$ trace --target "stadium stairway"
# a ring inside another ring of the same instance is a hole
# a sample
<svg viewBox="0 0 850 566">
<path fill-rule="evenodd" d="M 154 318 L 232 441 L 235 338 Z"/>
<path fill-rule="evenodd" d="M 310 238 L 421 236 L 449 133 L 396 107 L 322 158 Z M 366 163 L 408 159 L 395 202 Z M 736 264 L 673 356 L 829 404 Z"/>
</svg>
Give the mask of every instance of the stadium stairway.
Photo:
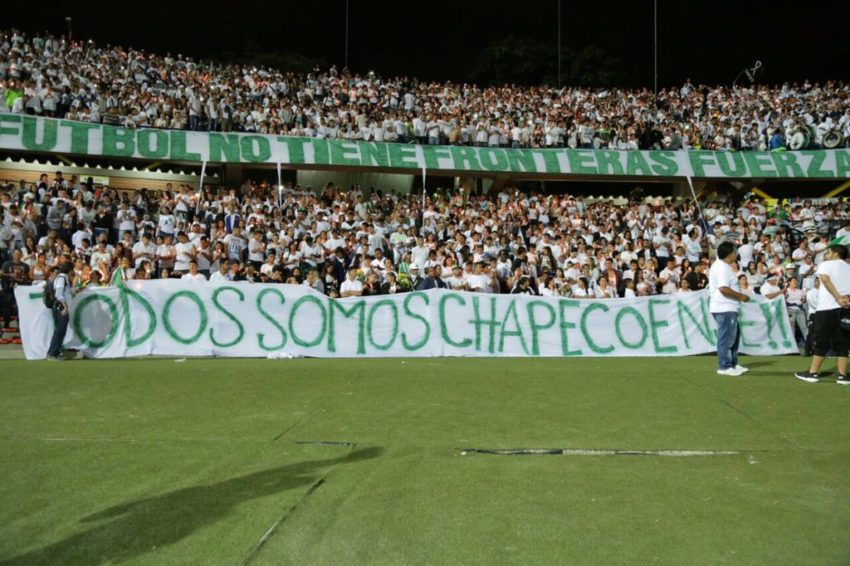
<svg viewBox="0 0 850 566">
<path fill-rule="evenodd" d="M 12 317 L 11 326 L 0 329 L 3 333 L 0 333 L 0 345 L 21 345 L 22 341 L 20 335 L 18 322 L 18 318 L 16 315 Z"/>
</svg>

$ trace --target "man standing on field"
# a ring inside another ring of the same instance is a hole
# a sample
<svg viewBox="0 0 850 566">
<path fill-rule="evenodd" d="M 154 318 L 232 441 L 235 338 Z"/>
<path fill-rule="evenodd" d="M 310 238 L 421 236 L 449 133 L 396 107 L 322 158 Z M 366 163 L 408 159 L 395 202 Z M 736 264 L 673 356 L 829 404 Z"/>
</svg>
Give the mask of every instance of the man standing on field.
<svg viewBox="0 0 850 566">
<path fill-rule="evenodd" d="M 738 364 L 738 350 L 740 339 L 740 330 L 738 324 L 738 313 L 739 303 L 749 301 L 749 296 L 740 292 L 736 276 L 731 267 L 737 257 L 737 249 L 733 243 L 726 241 L 720 244 L 717 249 L 717 258 L 709 270 L 710 311 L 717 324 L 718 375 L 740 376 L 748 369 Z"/>
<path fill-rule="evenodd" d="M 815 275 L 820 282 L 816 303 L 816 309 L 812 317 L 813 355 L 809 370 L 805 372 L 796 372 L 795 376 L 799 379 L 808 382 L 816 382 L 820 379 L 818 373 L 826 355 L 831 350 L 836 353 L 838 374 L 837 384 L 850 384 L 850 379 L 847 374 L 848 360 L 848 350 L 850 350 L 850 330 L 845 330 L 840 323 L 842 308 L 850 307 L 850 266 L 846 261 L 848 254 L 847 248 L 843 245 L 832 245 L 827 248 L 823 261 L 817 268 Z"/>
</svg>

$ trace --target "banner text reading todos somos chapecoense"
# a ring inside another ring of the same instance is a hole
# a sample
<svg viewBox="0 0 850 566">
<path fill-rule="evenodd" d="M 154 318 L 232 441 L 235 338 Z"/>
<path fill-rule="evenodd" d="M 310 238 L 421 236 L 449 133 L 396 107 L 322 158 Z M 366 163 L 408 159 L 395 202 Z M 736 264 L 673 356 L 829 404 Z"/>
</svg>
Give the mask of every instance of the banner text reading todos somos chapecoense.
<svg viewBox="0 0 850 566">
<path fill-rule="evenodd" d="M 126 289 L 111 288 L 85 291 L 74 297 L 66 346 L 82 350 L 88 357 L 109 358 L 145 355 L 265 357 L 274 351 L 317 357 L 551 356 L 679 356 L 713 352 L 717 343 L 706 291 L 626 300 L 579 300 L 510 295 L 478 294 L 437 290 L 397 295 L 333 300 L 302 286 L 239 283 L 227 284 L 173 281 L 130 282 Z M 797 353 L 783 299 L 767 301 L 759 297 L 741 307 L 742 352 L 760 355 Z M 24 352 L 29 359 L 44 358 L 53 328 L 51 312 L 43 306 L 40 287 L 17 287 Z"/>
<path fill-rule="evenodd" d="M 179 162 L 250 163 L 371 168 L 382 170 L 441 171 L 577 176 L 735 178 L 850 178 L 850 149 L 779 152 L 637 151 L 562 149 L 511 149 L 450 146 L 423 146 L 393 143 L 349 141 L 253 134 L 190 132 L 180 130 L 132 129 L 89 123 L 0 113 L 0 149 Z"/>
</svg>

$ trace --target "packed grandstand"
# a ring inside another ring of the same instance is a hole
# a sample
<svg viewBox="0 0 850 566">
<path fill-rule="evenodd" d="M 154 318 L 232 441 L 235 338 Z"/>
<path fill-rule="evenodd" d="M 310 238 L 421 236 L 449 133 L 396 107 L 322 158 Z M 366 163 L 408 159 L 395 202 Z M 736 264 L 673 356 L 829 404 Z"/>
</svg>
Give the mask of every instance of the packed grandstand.
<svg viewBox="0 0 850 566">
<path fill-rule="evenodd" d="M 555 147 L 629 149 L 713 149 L 732 150 L 834 148 L 850 144 L 850 85 L 843 82 L 787 84 L 774 87 L 762 85 L 710 86 L 686 83 L 680 87 L 663 89 L 656 95 L 646 89 L 637 90 L 502 86 L 483 88 L 470 84 L 424 82 L 408 77 L 383 78 L 372 73 L 361 75 L 334 68 L 300 75 L 273 69 L 202 62 L 180 55 L 158 55 L 130 48 L 97 45 L 90 41 L 71 41 L 49 34 L 29 36 L 14 29 L 0 32 L 0 110 L 138 128 L 148 127 L 197 130 L 251 132 L 339 139 L 510 147 Z"/>
<path fill-rule="evenodd" d="M 801 200 L 774 206 L 754 197 L 738 201 L 723 197 L 699 209 L 693 200 L 596 199 L 508 188 L 485 195 L 444 189 L 421 197 L 370 187 L 326 185 L 318 191 L 292 184 L 281 187 L 247 181 L 242 187 L 216 190 L 182 186 L 157 193 L 95 187 L 91 180 L 49 171 L 36 183 L 9 183 L 2 192 L 3 316 L 8 323 L 15 285 L 43 281 L 60 262 L 74 262 L 76 287 L 123 285 L 130 280 L 169 278 L 306 285 L 331 297 L 389 294 L 439 287 L 485 293 L 522 293 L 596 299 L 679 293 L 702 289 L 717 240 L 729 238 L 741 243 L 738 271 L 748 292 L 784 293 L 790 309 L 802 307 L 828 240 L 849 230 L 846 202 Z M 303 75 L 256 68 L 202 64 L 188 58 L 64 40 L 50 35 L 28 37 L 14 30 L 0 33 L 0 110 L 127 126 L 253 132 L 363 140 L 512 147 L 567 147 L 631 149 L 774 149 L 838 146 L 850 137 L 850 86 L 842 83 L 739 87 L 708 87 L 689 84 L 654 95 L 647 91 L 501 87 L 491 88 L 349 74 L 335 69 Z"/>
</svg>

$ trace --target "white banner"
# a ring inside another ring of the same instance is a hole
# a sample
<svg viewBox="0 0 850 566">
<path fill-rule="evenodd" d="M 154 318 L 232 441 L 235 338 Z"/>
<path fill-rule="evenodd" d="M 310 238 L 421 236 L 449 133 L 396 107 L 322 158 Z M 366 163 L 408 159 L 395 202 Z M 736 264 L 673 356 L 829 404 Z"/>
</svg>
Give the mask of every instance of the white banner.
<svg viewBox="0 0 850 566">
<path fill-rule="evenodd" d="M 282 353 L 318 357 L 555 356 L 683 356 L 715 351 L 715 323 L 709 312 L 707 291 L 633 299 L 593 300 L 481 294 L 440 290 L 394 295 L 333 300 L 302 286 L 239 283 L 223 284 L 171 281 L 130 281 L 126 289 L 110 288 L 83 291 L 72 301 L 70 322 L 65 347 L 78 349 L 90 358 L 119 358 L 144 355 L 258 357 Z M 769 302 L 758 296 L 740 309 L 741 353 L 759 355 L 797 353 L 783 298 Z M 53 329 L 52 312 L 43 305 L 41 287 L 18 287 L 16 291 L 24 350 L 28 359 L 44 359 Z"/>
<path fill-rule="evenodd" d="M 516 175 L 546 175 L 590 177 L 718 178 L 731 179 L 805 178 L 842 179 L 850 177 L 850 149 L 769 152 L 759 151 L 635 151 L 535 148 L 515 149 L 425 145 L 337 140 L 254 134 L 199 132 L 145 128 L 137 130 L 91 123 L 0 113 L 0 149 L 40 153 L 85 155 L 121 159 L 209 163 L 283 164 L 291 166 L 353 167 L 377 170 L 407 170 L 411 175 L 421 171 L 501 173 Z"/>
</svg>

